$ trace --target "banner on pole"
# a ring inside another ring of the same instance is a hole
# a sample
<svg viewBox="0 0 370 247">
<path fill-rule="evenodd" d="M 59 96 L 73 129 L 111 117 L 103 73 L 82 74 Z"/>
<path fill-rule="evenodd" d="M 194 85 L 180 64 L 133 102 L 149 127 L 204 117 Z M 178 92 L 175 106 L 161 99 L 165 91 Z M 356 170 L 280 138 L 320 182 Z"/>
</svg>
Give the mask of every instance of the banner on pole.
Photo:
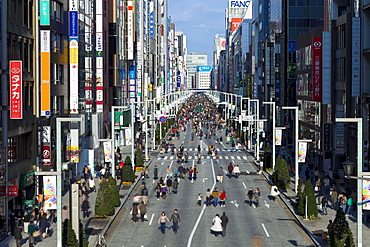
<svg viewBox="0 0 370 247">
<path fill-rule="evenodd" d="M 105 142 L 103 143 L 104 149 L 104 156 L 105 162 L 112 162 L 112 157 L 111 142 Z"/>
<path fill-rule="evenodd" d="M 131 129 L 125 129 L 125 135 L 126 145 L 131 145 L 132 143 L 132 136 Z"/>
<path fill-rule="evenodd" d="M 44 191 L 43 189 L 44 197 L 44 208 L 45 210 L 52 209 L 57 209 L 56 189 L 56 176 L 43 176 L 43 185 Z"/>
<path fill-rule="evenodd" d="M 307 142 L 299 142 L 298 145 L 299 146 L 298 149 L 298 162 L 300 162 L 304 163 L 306 158 L 307 152 Z"/>
<path fill-rule="evenodd" d="M 280 129 L 276 129 L 275 132 L 275 145 L 281 145 L 282 143 L 282 130 Z"/>
</svg>

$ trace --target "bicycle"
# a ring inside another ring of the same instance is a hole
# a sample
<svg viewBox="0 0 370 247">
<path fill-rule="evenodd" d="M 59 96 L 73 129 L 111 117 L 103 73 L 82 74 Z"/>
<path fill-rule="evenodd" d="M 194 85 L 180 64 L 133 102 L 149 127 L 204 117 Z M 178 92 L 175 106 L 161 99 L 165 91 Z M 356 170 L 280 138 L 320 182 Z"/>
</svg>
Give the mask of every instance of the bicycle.
<svg viewBox="0 0 370 247">
<path fill-rule="evenodd" d="M 96 247 L 107 247 L 107 245 L 104 237 L 101 233 L 98 235 L 98 239 L 95 244 Z"/>
</svg>

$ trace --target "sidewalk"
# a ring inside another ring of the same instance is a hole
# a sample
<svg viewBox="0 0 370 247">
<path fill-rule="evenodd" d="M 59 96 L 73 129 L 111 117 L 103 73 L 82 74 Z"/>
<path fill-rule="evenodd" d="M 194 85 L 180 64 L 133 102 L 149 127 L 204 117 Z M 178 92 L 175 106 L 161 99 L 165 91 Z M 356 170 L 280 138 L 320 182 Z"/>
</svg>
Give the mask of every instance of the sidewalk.
<svg viewBox="0 0 370 247">
<path fill-rule="evenodd" d="M 80 213 L 80 217 L 81 221 L 84 226 L 89 246 L 94 246 L 98 238 L 98 234 L 101 233 L 108 223 L 110 219 L 101 219 L 95 218 L 95 203 L 97 192 L 91 192 L 88 196 L 90 207 L 91 215 L 87 218 L 83 218 L 82 210 Z M 35 238 L 37 241 L 37 247 L 47 247 L 56 246 L 57 240 L 56 232 L 57 224 L 53 222 L 50 227 L 50 232 L 49 237 L 43 239 L 40 237 Z M 131 185 L 121 185 L 119 192 L 121 200 L 121 204 L 125 204 L 125 197 L 130 191 Z M 0 247 L 15 247 L 16 243 L 13 236 L 9 236 L 0 242 Z M 131 146 L 123 146 L 121 149 L 121 154 L 125 156 L 127 155 L 131 155 Z M 69 190 L 62 196 L 62 205 L 67 205 L 69 209 Z M 22 242 L 22 246 L 28 246 L 28 234 L 22 232 L 23 239 Z M 99 179 L 94 177 L 95 181 L 96 189 L 98 192 L 99 184 Z M 80 195 L 81 203 L 82 205 L 82 200 Z M 117 215 L 117 209 L 116 212 Z"/>
</svg>

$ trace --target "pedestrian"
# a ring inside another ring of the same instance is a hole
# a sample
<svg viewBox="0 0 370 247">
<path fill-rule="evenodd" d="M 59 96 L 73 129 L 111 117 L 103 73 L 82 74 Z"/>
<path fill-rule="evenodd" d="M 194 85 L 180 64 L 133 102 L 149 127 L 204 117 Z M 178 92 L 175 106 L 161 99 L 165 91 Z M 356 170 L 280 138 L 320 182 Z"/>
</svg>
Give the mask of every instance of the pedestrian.
<svg viewBox="0 0 370 247">
<path fill-rule="evenodd" d="M 347 201 L 347 199 L 345 195 L 341 195 L 339 199 L 339 203 L 341 208 L 342 208 L 344 214 L 346 213 Z"/>
<path fill-rule="evenodd" d="M 146 212 L 147 214 L 146 206 L 144 202 L 145 201 L 142 201 L 139 206 L 140 216 L 141 222 L 144 222 L 145 220 Z"/>
<path fill-rule="evenodd" d="M 162 212 L 158 220 L 158 224 L 160 224 L 159 230 L 160 229 L 163 235 L 164 234 L 165 234 L 166 225 L 166 221 L 170 223 L 170 222 L 165 213 L 166 212 Z"/>
<path fill-rule="evenodd" d="M 235 164 L 233 169 L 233 173 L 234 173 L 236 178 L 238 178 L 241 172 L 239 166 L 236 164 Z"/>
<path fill-rule="evenodd" d="M 219 193 L 220 207 L 225 207 L 226 205 L 225 200 L 226 202 L 227 195 L 225 191 L 223 190 L 222 189 L 220 195 Z"/>
<path fill-rule="evenodd" d="M 154 173 L 153 178 L 153 184 L 155 181 L 156 179 L 157 181 L 158 177 L 158 168 L 156 164 L 153 169 L 153 175 Z"/>
<path fill-rule="evenodd" d="M 157 183 L 156 187 L 155 188 L 155 189 L 157 200 L 159 200 L 161 192 L 161 187 L 160 183 Z"/>
<path fill-rule="evenodd" d="M 327 200 L 325 196 L 326 195 L 322 196 L 321 203 L 322 211 L 323 215 L 327 215 L 328 214 L 327 211 Z"/>
<path fill-rule="evenodd" d="M 231 161 L 230 164 L 228 166 L 229 178 L 233 177 L 232 176 L 233 170 L 234 168 Z"/>
<path fill-rule="evenodd" d="M 348 201 L 347 199 L 346 215 L 351 215 L 352 213 L 352 209 L 354 202 L 352 196 L 349 196 Z"/>
<path fill-rule="evenodd" d="M 94 191 L 95 193 L 96 191 L 94 178 L 91 176 L 89 182 L 89 184 L 90 192 Z"/>
<path fill-rule="evenodd" d="M 225 237 L 226 233 L 226 229 L 228 222 L 228 217 L 227 217 L 225 212 L 223 212 L 223 214 L 220 219 L 221 219 L 222 223 L 221 221 L 222 231 L 222 236 Z"/>
<path fill-rule="evenodd" d="M 217 175 L 217 181 L 221 183 L 223 182 L 223 177 L 224 173 L 222 167 L 220 167 L 218 172 Z"/>
<path fill-rule="evenodd" d="M 167 188 L 169 194 L 171 194 L 171 188 L 173 184 L 172 180 L 173 179 L 169 178 L 166 180 L 166 184 Z"/>
<path fill-rule="evenodd" d="M 130 212 L 131 210 L 132 219 L 133 223 L 136 223 L 137 221 L 138 210 L 137 203 L 133 203 Z"/>
<path fill-rule="evenodd" d="M 48 231 L 50 227 L 50 224 L 47 218 L 46 219 L 46 214 L 43 214 L 41 217 L 39 224 L 39 229 L 41 236 L 42 234 L 43 239 L 45 239 L 47 237 Z"/>
<path fill-rule="evenodd" d="M 175 194 L 177 194 L 178 190 L 178 187 L 179 183 L 177 178 L 176 178 L 173 183 L 172 186 L 172 192 Z"/>
<path fill-rule="evenodd" d="M 215 188 L 212 193 L 211 195 L 213 200 L 213 206 L 216 207 L 218 206 L 218 201 L 219 193 L 217 188 Z"/>
<path fill-rule="evenodd" d="M 329 220 L 329 225 L 328 223 L 327 227 L 329 238 L 331 236 L 333 229 L 333 221 L 331 220 Z"/>
<path fill-rule="evenodd" d="M 178 226 L 181 220 L 180 221 L 180 216 L 177 209 L 174 209 L 174 211 L 171 216 L 170 219 L 170 223 L 171 221 L 173 225 L 172 226 L 173 231 L 176 236 L 177 232 Z"/>
<path fill-rule="evenodd" d="M 83 218 L 87 217 L 88 219 L 89 215 L 89 210 L 90 208 L 89 203 L 87 197 L 83 200 L 82 204 L 81 209 L 83 212 Z"/>
<path fill-rule="evenodd" d="M 179 178 L 181 179 L 184 179 L 184 168 L 182 164 L 181 163 L 178 169 L 179 174 Z"/>
<path fill-rule="evenodd" d="M 141 191 L 141 196 L 143 201 L 146 206 L 148 202 L 148 190 L 146 186 L 144 185 L 143 189 Z"/>
<path fill-rule="evenodd" d="M 200 194 L 199 192 L 197 199 L 197 205 L 200 206 L 201 206 L 202 196 L 201 192 Z"/>
<path fill-rule="evenodd" d="M 198 171 L 198 167 L 195 165 L 194 164 L 193 171 L 193 180 L 196 180 L 197 178 Z"/>
<path fill-rule="evenodd" d="M 28 226 L 28 235 L 29 247 L 33 247 L 36 243 L 34 237 L 34 235 L 33 235 L 36 230 L 36 227 L 33 220 L 31 220 L 29 225 Z"/>
<path fill-rule="evenodd" d="M 31 221 L 32 217 L 28 212 L 27 209 L 24 213 L 23 222 L 24 232 L 27 233 L 28 229 L 29 222 Z"/>
<path fill-rule="evenodd" d="M 254 193 L 252 188 L 250 187 L 247 193 L 247 198 L 249 198 L 249 203 L 251 207 L 253 203 L 253 197 Z"/>
<path fill-rule="evenodd" d="M 166 199 L 167 195 L 167 188 L 165 184 L 163 182 L 161 185 L 161 193 L 162 199 Z"/>
<path fill-rule="evenodd" d="M 260 206 L 259 205 L 259 201 L 261 194 L 259 188 L 256 188 L 254 192 L 254 196 L 256 200 L 256 207 Z"/>
<path fill-rule="evenodd" d="M 222 224 L 221 226 L 222 221 L 219 216 L 219 214 L 216 214 L 212 221 L 212 226 L 210 230 L 211 230 L 211 234 L 214 234 L 216 238 L 220 233 L 221 235 L 223 231 Z"/>
<path fill-rule="evenodd" d="M 63 224 L 65 220 L 69 218 L 69 215 L 68 208 L 65 204 L 62 209 L 62 224 Z"/>
<path fill-rule="evenodd" d="M 21 242 L 23 238 L 22 235 L 22 228 L 21 224 L 18 224 L 16 228 L 14 230 L 14 237 L 16 241 L 16 246 L 19 247 L 21 246 Z"/>
<path fill-rule="evenodd" d="M 11 235 L 14 236 L 14 231 L 16 227 L 16 224 L 15 215 L 14 211 L 10 211 L 9 216 L 9 220 Z"/>
<path fill-rule="evenodd" d="M 166 177 L 168 178 L 172 178 L 172 170 L 170 166 L 168 166 L 166 170 Z"/>
<path fill-rule="evenodd" d="M 211 203 L 211 193 L 210 189 L 207 189 L 206 196 L 206 206 L 209 206 Z"/>
<path fill-rule="evenodd" d="M 271 187 L 271 191 L 270 193 L 273 200 L 274 202 L 276 198 L 276 196 L 280 195 L 279 194 L 279 191 L 276 185 L 274 185 Z"/>
<path fill-rule="evenodd" d="M 335 189 L 330 189 L 330 190 L 331 206 L 333 210 L 334 208 L 335 212 L 338 208 L 338 194 Z"/>
<path fill-rule="evenodd" d="M 198 152 L 199 154 L 201 151 L 201 146 L 199 144 L 197 148 Z"/>
</svg>

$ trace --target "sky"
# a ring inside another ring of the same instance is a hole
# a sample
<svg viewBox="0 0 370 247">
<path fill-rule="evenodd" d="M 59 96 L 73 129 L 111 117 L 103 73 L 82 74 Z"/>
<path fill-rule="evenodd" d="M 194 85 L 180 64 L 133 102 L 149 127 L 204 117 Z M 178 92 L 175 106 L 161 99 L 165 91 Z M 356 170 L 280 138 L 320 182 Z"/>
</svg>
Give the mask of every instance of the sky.
<svg viewBox="0 0 370 247">
<path fill-rule="evenodd" d="M 225 36 L 225 9 L 227 8 L 228 0 L 168 0 L 168 13 L 171 18 L 171 22 L 175 24 L 175 31 L 182 31 L 187 38 L 188 55 L 190 52 L 207 53 L 208 57 L 208 65 L 211 65 L 212 61 L 212 55 L 214 47 L 214 38 L 217 33 L 221 36 Z"/>
</svg>

